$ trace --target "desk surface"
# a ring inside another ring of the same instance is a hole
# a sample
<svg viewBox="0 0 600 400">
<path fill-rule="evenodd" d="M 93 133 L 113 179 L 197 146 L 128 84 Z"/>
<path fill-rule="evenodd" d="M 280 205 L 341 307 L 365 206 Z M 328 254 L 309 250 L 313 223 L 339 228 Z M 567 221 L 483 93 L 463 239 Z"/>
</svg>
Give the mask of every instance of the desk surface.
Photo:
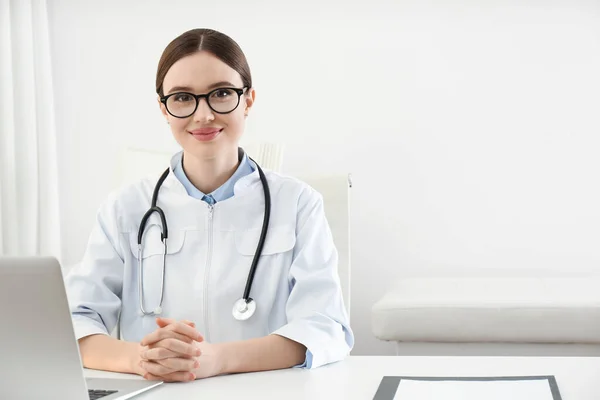
<svg viewBox="0 0 600 400">
<path fill-rule="evenodd" d="M 383 375 L 434 376 L 501 376 L 524 375 L 555 375 L 563 400 L 597 400 L 600 392 L 600 358 L 596 357 L 412 357 L 390 356 L 350 356 L 343 361 L 312 370 L 293 369 L 222 376 L 185 383 L 176 383 L 164 384 L 140 396 L 144 400 L 188 398 L 209 399 L 223 398 L 256 399 L 266 400 L 271 399 L 372 399 Z M 85 369 L 85 376 L 90 377 L 143 379 L 137 376 L 111 373 Z"/>
</svg>

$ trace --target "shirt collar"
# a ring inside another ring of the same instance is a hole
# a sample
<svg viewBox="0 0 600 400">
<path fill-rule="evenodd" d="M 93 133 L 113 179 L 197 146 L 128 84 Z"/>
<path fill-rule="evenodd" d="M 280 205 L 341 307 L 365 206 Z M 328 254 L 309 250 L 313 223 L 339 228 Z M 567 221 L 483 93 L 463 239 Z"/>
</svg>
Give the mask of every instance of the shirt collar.
<svg viewBox="0 0 600 400">
<path fill-rule="evenodd" d="M 242 178 L 253 173 L 256 170 L 253 164 L 243 149 L 239 148 L 239 153 L 241 157 L 241 160 L 238 167 L 230 178 L 222 185 L 211 193 L 207 194 L 199 190 L 190 182 L 183 169 L 183 154 L 181 151 L 172 158 L 171 165 L 173 174 L 184 188 L 187 194 L 197 199 L 203 199 L 205 195 L 211 196 L 216 202 L 222 201 L 234 196 L 234 190 L 237 182 Z"/>
</svg>

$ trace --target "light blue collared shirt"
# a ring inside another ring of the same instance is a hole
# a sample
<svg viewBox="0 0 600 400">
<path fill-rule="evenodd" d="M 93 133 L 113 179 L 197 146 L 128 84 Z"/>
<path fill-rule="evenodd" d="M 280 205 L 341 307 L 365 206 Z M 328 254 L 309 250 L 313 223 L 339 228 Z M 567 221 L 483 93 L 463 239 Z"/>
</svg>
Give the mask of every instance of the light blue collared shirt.
<svg viewBox="0 0 600 400">
<path fill-rule="evenodd" d="M 175 175 L 185 188 L 188 194 L 193 197 L 204 201 L 212 205 L 216 203 L 227 199 L 233 197 L 234 193 L 234 186 L 239 179 L 254 172 L 254 167 L 245 152 L 238 167 L 232 176 L 222 185 L 210 194 L 206 194 L 202 192 L 191 183 L 184 171 L 182 163 L 184 158 L 182 156 L 174 171 Z"/>
</svg>

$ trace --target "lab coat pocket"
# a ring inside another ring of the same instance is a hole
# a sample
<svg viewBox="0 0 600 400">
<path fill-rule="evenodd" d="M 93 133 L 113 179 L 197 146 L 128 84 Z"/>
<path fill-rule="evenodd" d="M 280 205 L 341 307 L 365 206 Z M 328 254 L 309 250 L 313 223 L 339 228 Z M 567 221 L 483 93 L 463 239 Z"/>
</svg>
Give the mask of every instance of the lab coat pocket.
<svg viewBox="0 0 600 400">
<path fill-rule="evenodd" d="M 288 252 L 294 248 L 296 240 L 295 229 L 295 225 L 280 225 L 276 226 L 269 226 L 262 251 L 262 255 L 265 256 Z M 245 256 L 253 256 L 256 252 L 261 234 L 262 228 L 252 228 L 240 230 L 235 232 L 235 243 L 238 253 Z"/>
<path fill-rule="evenodd" d="M 161 227 L 157 224 L 148 224 L 145 230 L 142 238 L 143 252 L 142 257 L 145 263 L 147 258 L 158 255 L 162 256 L 165 252 L 165 246 L 161 238 Z M 185 240 L 185 230 L 169 230 L 166 242 L 166 254 L 173 254 L 181 251 Z M 129 242 L 131 250 L 135 258 L 139 259 L 138 238 L 138 232 L 133 232 L 129 234 Z"/>
<path fill-rule="evenodd" d="M 243 322 L 238 339 L 263 336 L 271 333 L 270 324 L 271 320 L 281 314 L 285 304 L 285 295 L 281 298 L 283 302 L 277 300 L 277 296 L 284 292 L 289 278 L 289 269 L 292 261 L 294 248 L 296 243 L 295 225 L 273 225 L 269 227 L 255 274 L 250 293 L 250 297 L 254 299 L 257 305 L 255 316 Z M 259 243 L 261 228 L 243 229 L 235 232 L 235 246 L 237 254 L 237 261 L 234 268 L 237 272 L 234 286 L 230 285 L 233 290 L 228 296 L 228 305 L 237 300 L 244 290 L 247 277 Z"/>
</svg>

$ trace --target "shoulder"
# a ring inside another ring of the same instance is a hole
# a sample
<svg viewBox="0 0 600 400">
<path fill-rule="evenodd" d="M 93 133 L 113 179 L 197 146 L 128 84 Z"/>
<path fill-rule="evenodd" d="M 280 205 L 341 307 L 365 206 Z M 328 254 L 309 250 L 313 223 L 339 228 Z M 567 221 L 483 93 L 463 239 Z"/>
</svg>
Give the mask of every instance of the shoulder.
<svg viewBox="0 0 600 400">
<path fill-rule="evenodd" d="M 101 215 L 116 218 L 125 214 L 130 210 L 134 210 L 141 209 L 139 205 L 143 204 L 149 207 L 151 202 L 152 193 L 157 182 L 160 176 L 149 175 L 149 176 L 124 184 L 110 191 L 97 212 Z"/>
<path fill-rule="evenodd" d="M 306 182 L 296 177 L 268 170 L 265 170 L 264 172 L 270 187 L 272 196 L 280 194 L 297 199 L 298 203 L 313 203 L 322 201 L 322 195 L 315 189 Z"/>
<path fill-rule="evenodd" d="M 118 205 L 121 204 L 125 204 L 133 201 L 137 203 L 146 199 L 150 199 L 155 186 L 160 176 L 147 176 L 147 177 L 130 182 L 119 187 L 112 191 L 108 196 L 109 200 Z"/>
</svg>

